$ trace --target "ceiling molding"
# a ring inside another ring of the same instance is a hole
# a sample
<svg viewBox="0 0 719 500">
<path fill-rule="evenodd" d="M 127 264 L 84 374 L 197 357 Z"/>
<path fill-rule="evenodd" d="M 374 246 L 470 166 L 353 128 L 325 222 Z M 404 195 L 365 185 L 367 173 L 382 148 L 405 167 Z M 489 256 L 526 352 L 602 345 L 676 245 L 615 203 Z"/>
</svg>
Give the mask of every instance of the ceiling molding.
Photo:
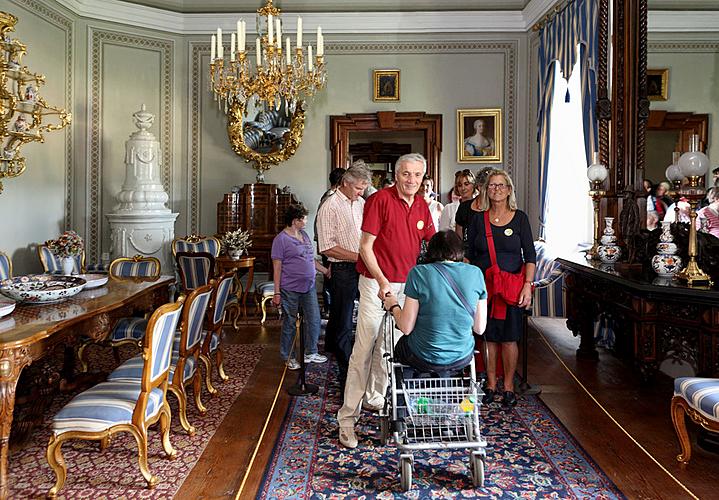
<svg viewBox="0 0 719 500">
<path fill-rule="evenodd" d="M 554 4 L 556 0 L 531 0 L 523 10 L 489 11 L 381 12 L 370 12 L 306 13 L 302 14 L 305 29 L 310 31 L 321 25 L 326 34 L 402 34 L 527 32 Z M 255 15 L 246 13 L 187 14 L 115 0 L 55 0 L 60 4 L 82 17 L 168 32 L 180 35 L 204 34 L 208 35 L 220 27 L 226 30 L 234 30 L 236 18 L 245 17 L 248 32 L 255 33 Z M 649 11 L 649 32 L 719 32 L 719 11 Z M 286 33 L 293 33 L 297 14 L 283 13 L 283 19 L 287 26 Z"/>
</svg>

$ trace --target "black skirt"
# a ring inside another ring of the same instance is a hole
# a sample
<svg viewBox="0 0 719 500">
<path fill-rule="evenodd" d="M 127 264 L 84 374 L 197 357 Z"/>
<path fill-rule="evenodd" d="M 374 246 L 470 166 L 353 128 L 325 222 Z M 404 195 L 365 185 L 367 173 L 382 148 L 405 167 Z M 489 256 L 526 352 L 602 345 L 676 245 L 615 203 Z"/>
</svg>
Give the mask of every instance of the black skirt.
<svg viewBox="0 0 719 500">
<path fill-rule="evenodd" d="M 487 323 L 487 327 L 484 335 L 484 339 L 489 342 L 494 342 L 498 343 L 507 342 L 517 342 L 521 339 L 523 331 L 523 312 L 521 308 L 514 306 L 507 306 L 506 313 L 506 318 L 503 320 L 489 317 Z M 491 315 L 491 300 L 488 306 L 488 311 Z"/>
</svg>

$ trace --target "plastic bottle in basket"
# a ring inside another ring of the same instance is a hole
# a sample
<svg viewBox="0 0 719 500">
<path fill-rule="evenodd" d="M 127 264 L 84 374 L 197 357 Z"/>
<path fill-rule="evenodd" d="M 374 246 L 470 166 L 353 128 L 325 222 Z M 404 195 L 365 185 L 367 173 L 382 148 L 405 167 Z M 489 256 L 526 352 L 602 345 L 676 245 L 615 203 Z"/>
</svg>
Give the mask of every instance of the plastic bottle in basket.
<svg viewBox="0 0 719 500">
<path fill-rule="evenodd" d="M 432 399 L 425 397 L 418 397 L 415 402 L 415 409 L 417 414 L 425 414 L 427 415 L 432 413 L 431 409 L 432 403 Z"/>
<path fill-rule="evenodd" d="M 476 402 L 474 396 L 468 395 L 459 403 L 459 408 L 462 412 L 467 414 L 473 412 Z"/>
</svg>

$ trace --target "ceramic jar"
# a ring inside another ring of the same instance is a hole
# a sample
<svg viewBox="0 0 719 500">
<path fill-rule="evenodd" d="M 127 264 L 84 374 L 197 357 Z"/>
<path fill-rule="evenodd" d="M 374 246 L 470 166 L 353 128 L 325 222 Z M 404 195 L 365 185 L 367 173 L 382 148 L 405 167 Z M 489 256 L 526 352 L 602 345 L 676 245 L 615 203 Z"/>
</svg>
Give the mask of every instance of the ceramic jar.
<svg viewBox="0 0 719 500">
<path fill-rule="evenodd" d="M 682 267 L 682 259 L 675 255 L 678 249 L 676 244 L 673 241 L 673 237 L 671 233 L 671 222 L 662 222 L 662 232 L 660 236 L 660 241 L 657 245 L 657 252 L 659 253 L 652 258 L 652 267 L 659 277 L 670 278 L 674 276 Z"/>
<path fill-rule="evenodd" d="M 608 264 L 613 264 L 619 260 L 622 252 L 620 247 L 616 243 L 617 238 L 614 232 L 613 225 L 614 217 L 605 217 L 605 226 L 601 240 L 602 245 L 598 246 L 598 252 L 601 262 Z"/>
<path fill-rule="evenodd" d="M 242 250 L 236 249 L 228 249 L 227 251 L 230 258 L 234 260 L 239 260 L 242 254 Z"/>
<path fill-rule="evenodd" d="M 63 257 L 61 260 L 62 269 L 63 275 L 65 275 L 69 276 L 73 274 L 74 268 L 75 259 L 72 257 Z"/>
</svg>

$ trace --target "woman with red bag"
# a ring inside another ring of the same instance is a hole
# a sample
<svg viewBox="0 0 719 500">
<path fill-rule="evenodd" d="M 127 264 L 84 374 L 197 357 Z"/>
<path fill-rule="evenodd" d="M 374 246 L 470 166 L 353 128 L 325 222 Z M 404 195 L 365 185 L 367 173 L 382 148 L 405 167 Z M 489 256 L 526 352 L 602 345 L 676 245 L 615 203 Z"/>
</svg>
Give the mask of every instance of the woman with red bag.
<svg viewBox="0 0 719 500">
<path fill-rule="evenodd" d="M 527 214 L 518 209 L 513 183 L 508 174 L 502 170 L 492 170 L 488 175 L 486 188 L 481 195 L 481 213 L 473 218 L 467 232 L 467 259 L 483 271 L 490 301 L 490 312 L 484 339 L 488 347 L 487 382 L 483 404 L 491 403 L 497 393 L 496 361 L 499 343 L 501 346 L 504 381 L 502 404 L 510 407 L 516 405 L 516 396 L 514 392 L 514 378 L 518 357 L 518 343 L 523 332 L 522 308 L 530 308 L 532 292 L 531 284 L 536 266 L 536 255 L 531 228 Z"/>
</svg>

